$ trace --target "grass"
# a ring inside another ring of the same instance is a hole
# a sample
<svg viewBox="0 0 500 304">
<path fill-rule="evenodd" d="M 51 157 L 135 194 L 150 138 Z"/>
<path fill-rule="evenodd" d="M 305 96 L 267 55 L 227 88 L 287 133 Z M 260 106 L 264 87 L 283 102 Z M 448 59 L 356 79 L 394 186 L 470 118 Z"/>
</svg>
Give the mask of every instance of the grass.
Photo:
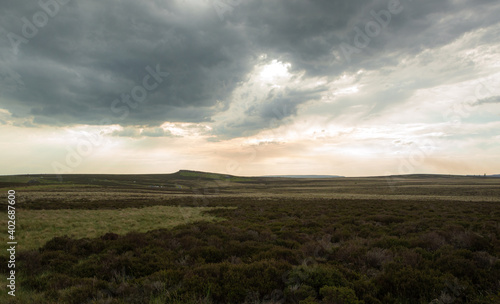
<svg viewBox="0 0 500 304">
<path fill-rule="evenodd" d="M 26 250 L 38 248 L 54 237 L 66 235 L 77 239 L 98 237 L 109 232 L 120 234 L 125 234 L 129 232 L 142 232 L 162 228 L 169 228 L 179 225 L 199 221 L 218 221 L 222 219 L 203 213 L 216 208 L 204 207 L 153 206 L 142 208 L 128 208 L 116 210 L 75 210 L 71 209 L 51 210 L 18 210 L 16 217 L 16 237 L 19 249 Z M 0 221 L 2 227 L 7 227 L 7 219 L 5 215 Z"/>
<path fill-rule="evenodd" d="M 61 190 L 79 188 L 85 189 L 92 188 L 99 188 L 102 186 L 96 185 L 70 184 L 66 184 L 46 183 L 48 184 L 34 185 L 25 186 L 7 187 L 0 187 L 0 193 L 2 192 L 6 192 L 15 188 L 16 192 L 23 191 L 35 191 L 39 190 L 44 191 L 57 190 Z"/>
<path fill-rule="evenodd" d="M 16 175 L 12 176 L 0 176 L 0 182 L 4 182 L 21 183 L 26 183 L 31 180 L 38 180 L 42 183 L 45 180 L 39 180 L 39 178 L 33 176 L 25 175 Z"/>
</svg>

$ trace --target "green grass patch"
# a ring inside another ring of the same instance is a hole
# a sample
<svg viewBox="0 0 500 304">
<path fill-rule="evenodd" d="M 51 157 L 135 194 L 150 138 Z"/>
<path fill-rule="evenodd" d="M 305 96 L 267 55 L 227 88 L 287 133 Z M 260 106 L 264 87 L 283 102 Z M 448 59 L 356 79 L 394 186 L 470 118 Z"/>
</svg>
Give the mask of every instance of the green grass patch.
<svg viewBox="0 0 500 304">
<path fill-rule="evenodd" d="M 217 208 L 204 207 L 152 206 L 143 208 L 130 208 L 115 210 L 74 210 L 70 209 L 56 210 L 17 210 L 16 217 L 16 239 L 19 249 L 26 250 L 38 248 L 54 237 L 66 235 L 76 239 L 97 237 L 109 232 L 120 234 L 125 234 L 129 232 L 142 232 L 162 228 L 169 228 L 179 225 L 199 221 L 219 221 L 223 219 L 209 215 L 203 212 Z M 0 220 L 1 227 L 7 227 L 7 215 Z"/>
</svg>

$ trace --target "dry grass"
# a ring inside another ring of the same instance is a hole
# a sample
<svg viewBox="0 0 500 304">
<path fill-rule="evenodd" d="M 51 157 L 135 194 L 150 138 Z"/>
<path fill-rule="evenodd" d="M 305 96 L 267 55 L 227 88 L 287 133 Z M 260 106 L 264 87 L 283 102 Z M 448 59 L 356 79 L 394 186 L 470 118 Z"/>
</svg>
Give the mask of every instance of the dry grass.
<svg viewBox="0 0 500 304">
<path fill-rule="evenodd" d="M 141 232 L 162 228 L 170 228 L 178 225 L 202 220 L 209 221 L 216 221 L 221 219 L 202 213 L 216 208 L 206 207 L 154 206 L 143 208 L 129 208 L 117 210 L 73 210 L 69 209 L 55 210 L 19 210 L 16 214 L 16 237 L 19 249 L 34 249 L 41 246 L 54 237 L 67 235 L 74 238 L 97 237 L 109 232 L 124 234 L 132 231 Z M 7 226 L 6 215 L 0 222 L 3 227 Z"/>
</svg>

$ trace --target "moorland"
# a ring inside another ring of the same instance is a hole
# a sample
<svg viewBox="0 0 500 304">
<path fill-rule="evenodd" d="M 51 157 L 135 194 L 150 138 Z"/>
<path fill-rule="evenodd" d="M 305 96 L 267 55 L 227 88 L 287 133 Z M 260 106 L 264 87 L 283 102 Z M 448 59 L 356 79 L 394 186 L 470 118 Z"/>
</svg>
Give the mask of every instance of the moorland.
<svg viewBox="0 0 500 304">
<path fill-rule="evenodd" d="M 16 191 L 16 264 L 17 282 L 16 297 L 8 296 L 5 281 L 0 288 L 0 303 L 262 303 L 342 304 L 419 303 L 500 303 L 500 178 L 438 175 L 418 175 L 354 178 L 313 178 L 245 177 L 182 170 L 173 174 L 139 175 L 32 175 L 0 176 L 0 220 L 7 243 L 7 190 Z M 4 248 L 0 254 L 1 276 L 8 276 L 8 255 Z"/>
</svg>

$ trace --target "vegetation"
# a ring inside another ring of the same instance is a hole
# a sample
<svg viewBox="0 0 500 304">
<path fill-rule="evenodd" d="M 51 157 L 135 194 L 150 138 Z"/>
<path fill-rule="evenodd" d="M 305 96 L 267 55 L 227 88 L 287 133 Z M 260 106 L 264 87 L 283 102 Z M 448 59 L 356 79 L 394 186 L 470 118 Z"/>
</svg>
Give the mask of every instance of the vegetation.
<svg viewBox="0 0 500 304">
<path fill-rule="evenodd" d="M 19 210 L 17 217 L 16 234 L 20 249 L 37 249 L 54 237 L 68 236 L 74 238 L 95 238 L 109 232 L 124 234 L 134 231 L 141 232 L 162 228 L 170 228 L 178 225 L 201 220 L 210 221 L 219 220 L 218 218 L 202 213 L 213 208 L 205 207 L 196 208 L 192 207 L 157 206 L 139 208 L 127 208 L 115 210 L 80 210 L 66 209 L 46 210 L 42 212 L 38 210 Z M 7 217 L 2 217 L 0 221 L 1 227 L 7 227 Z"/>
<path fill-rule="evenodd" d="M 250 181 L 221 183 L 208 187 L 204 178 L 190 180 L 190 188 L 150 188 L 147 184 L 174 184 L 184 181 L 178 177 L 153 181 L 155 177 L 121 176 L 117 182 L 111 178 L 99 188 L 42 191 L 38 189 L 21 193 L 19 216 L 57 212 L 89 212 L 90 217 L 102 214 L 101 219 L 125 212 L 131 212 L 131 207 L 142 208 L 142 217 L 152 220 L 140 221 L 126 233 L 123 226 L 97 237 L 59 236 L 49 240 L 39 248 L 18 252 L 19 290 L 15 299 L 10 299 L 3 289 L 0 302 L 27 303 L 332 303 L 500 303 L 500 191 L 497 179 L 479 178 L 409 177 L 388 181 L 382 178 L 315 180 L 255 179 Z M 146 227 L 146 223 L 159 221 L 150 208 L 194 207 L 182 217 L 189 221 L 171 228 Z M 226 220 L 209 222 L 198 216 L 209 216 Z M 137 182 L 135 187 L 124 187 L 119 184 L 133 183 L 132 178 Z M 76 180 L 89 180 L 90 176 L 79 176 Z M 7 257 L 2 255 L 0 263 L 6 265 Z M 103 191 L 98 197 L 91 195 L 96 191 Z M 211 209 L 196 209 L 206 207 L 226 207 Z"/>
</svg>

